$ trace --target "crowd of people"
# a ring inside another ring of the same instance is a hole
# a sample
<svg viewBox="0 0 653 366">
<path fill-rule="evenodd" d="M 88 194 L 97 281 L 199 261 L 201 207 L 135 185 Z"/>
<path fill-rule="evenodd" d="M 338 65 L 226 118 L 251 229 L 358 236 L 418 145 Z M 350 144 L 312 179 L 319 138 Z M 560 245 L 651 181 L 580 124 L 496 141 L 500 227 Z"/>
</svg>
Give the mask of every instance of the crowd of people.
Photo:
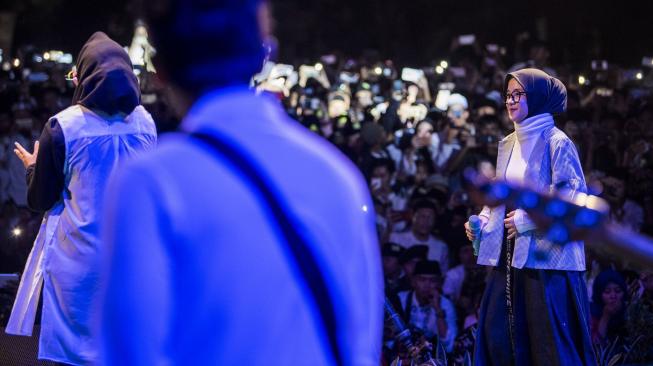
<svg viewBox="0 0 653 366">
<path fill-rule="evenodd" d="M 590 192 L 604 198 L 610 205 L 609 219 L 625 229 L 652 235 L 653 206 L 651 198 L 653 129 L 647 126 L 652 116 L 651 79 L 646 70 L 629 70 L 609 65 L 604 61 L 593 61 L 585 68 L 558 67 L 548 63 L 549 50 L 544 42 L 533 42 L 527 59 L 510 65 L 503 49 L 495 45 L 464 44 L 465 35 L 453 42 L 451 57 L 428 68 L 398 68 L 389 60 L 342 60 L 334 55 L 324 56 L 314 64 L 300 66 L 295 74 L 285 65 L 274 66 L 260 79 L 259 88 L 273 92 L 280 97 L 290 115 L 335 145 L 355 162 L 367 179 L 374 202 L 386 281 L 386 293 L 411 326 L 432 341 L 441 343 L 454 364 L 461 364 L 474 345 L 473 335 L 486 277 L 486 268 L 476 264 L 471 244 L 465 237 L 463 226 L 469 216 L 479 210 L 461 186 L 462 172 L 470 166 L 489 178 L 494 176 L 498 142 L 513 131 L 502 97 L 505 73 L 529 66 L 539 68 L 563 80 L 569 95 L 567 113 L 557 118 L 556 125 L 572 139 L 580 155 Z M 600 364 L 619 354 L 623 362 L 651 361 L 653 345 L 644 327 L 651 324 L 651 269 L 634 271 L 629 264 L 586 248 L 588 270 L 585 276 L 591 301 L 591 331 Z M 389 329 L 386 335 L 386 357 L 391 360 L 398 349 Z"/>
<path fill-rule="evenodd" d="M 253 87 L 278 99 L 290 116 L 336 146 L 358 166 L 368 182 L 373 201 L 385 277 L 386 294 L 413 332 L 445 350 L 450 364 L 463 364 L 467 354 L 472 354 L 474 332 L 488 270 L 477 264 L 472 245 L 465 236 L 464 223 L 480 208 L 462 188 L 462 172 L 470 166 L 489 178 L 494 176 L 498 142 L 514 130 L 504 106 L 503 85 L 506 73 L 528 66 L 539 68 L 563 81 L 568 91 L 568 111 L 555 122 L 574 142 L 579 153 L 591 193 L 599 195 L 610 204 L 610 220 L 636 232 L 653 236 L 653 129 L 648 125 L 653 119 L 653 74 L 645 65 L 640 69 L 625 69 L 597 59 L 586 66 L 550 65 L 550 48 L 545 42 L 533 42 L 521 60 L 515 57 L 505 48 L 494 44 L 482 45 L 469 35 L 455 38 L 448 58 L 422 68 L 401 67 L 372 53 L 355 60 L 334 53 L 297 66 L 270 63 L 252 80 Z M 41 52 L 26 47 L 0 71 L 0 260 L 0 274 L 21 272 L 43 215 L 27 209 L 25 169 L 13 152 L 15 142 L 32 147 L 48 118 L 69 105 L 74 87 L 65 77 L 71 65 L 50 60 Z M 591 300 L 591 333 L 600 363 L 617 355 L 625 362 L 653 362 L 653 337 L 649 330 L 653 323 L 653 269 L 632 268 L 630 264 L 615 257 L 606 257 L 586 247 L 588 296 Z M 143 105 L 152 114 L 160 134 L 174 129 L 178 123 L 163 85 L 143 66 L 140 71 Z M 384 361 L 391 362 L 401 351 L 390 326 L 384 331 Z M 4 326 L 15 288 L 10 286 L 2 290 L 0 319 Z"/>
</svg>

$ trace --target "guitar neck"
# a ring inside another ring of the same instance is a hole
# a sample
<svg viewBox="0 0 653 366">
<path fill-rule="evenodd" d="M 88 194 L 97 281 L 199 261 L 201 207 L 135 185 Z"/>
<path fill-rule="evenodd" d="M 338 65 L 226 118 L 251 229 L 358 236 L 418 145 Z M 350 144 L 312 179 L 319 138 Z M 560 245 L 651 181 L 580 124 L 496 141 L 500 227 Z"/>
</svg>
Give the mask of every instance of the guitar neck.
<svg viewBox="0 0 653 366">
<path fill-rule="evenodd" d="M 599 252 L 603 251 L 618 257 L 636 265 L 646 268 L 651 268 L 653 265 L 653 240 L 634 232 L 625 229 L 615 224 L 606 224 L 596 235 L 592 235 L 586 238 L 586 243 L 594 250 Z"/>
</svg>

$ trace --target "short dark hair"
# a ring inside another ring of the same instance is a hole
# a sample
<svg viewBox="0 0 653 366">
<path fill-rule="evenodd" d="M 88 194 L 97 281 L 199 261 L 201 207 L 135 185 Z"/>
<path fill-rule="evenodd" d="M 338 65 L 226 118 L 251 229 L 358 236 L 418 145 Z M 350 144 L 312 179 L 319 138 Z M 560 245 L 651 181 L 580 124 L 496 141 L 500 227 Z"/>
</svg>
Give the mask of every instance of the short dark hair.
<svg viewBox="0 0 653 366">
<path fill-rule="evenodd" d="M 442 274 L 440 266 L 437 261 L 427 260 L 422 260 L 424 261 L 417 262 L 415 268 L 413 275 L 434 275 L 439 277 L 443 275 Z"/>
<path fill-rule="evenodd" d="M 413 212 L 417 212 L 420 209 L 430 209 L 437 213 L 437 207 L 435 203 L 428 199 L 423 198 L 425 199 L 420 199 L 415 202 L 412 206 L 412 208 Z"/>
<path fill-rule="evenodd" d="M 248 83 L 252 76 L 261 69 L 264 57 L 264 53 L 257 16 L 259 7 L 264 0 L 143 0 L 141 6 L 157 52 L 155 62 L 162 66 L 172 81 L 183 89 L 197 96 L 208 90 L 224 86 Z"/>
<path fill-rule="evenodd" d="M 395 170 L 395 165 L 393 161 L 389 158 L 376 158 L 374 159 L 373 159 L 370 165 L 369 172 L 369 176 L 371 177 L 375 169 L 379 167 L 386 167 L 389 173 L 393 174 Z"/>
</svg>

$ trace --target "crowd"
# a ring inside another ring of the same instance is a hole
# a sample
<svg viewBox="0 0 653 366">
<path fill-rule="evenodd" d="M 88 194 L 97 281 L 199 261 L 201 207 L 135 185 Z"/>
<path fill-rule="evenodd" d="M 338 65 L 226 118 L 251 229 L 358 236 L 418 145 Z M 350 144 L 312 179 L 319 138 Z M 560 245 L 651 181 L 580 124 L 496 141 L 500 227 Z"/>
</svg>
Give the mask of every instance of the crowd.
<svg viewBox="0 0 653 366">
<path fill-rule="evenodd" d="M 560 78 L 569 90 L 568 111 L 555 122 L 574 142 L 579 153 L 591 193 L 601 196 L 610 204 L 610 221 L 632 231 L 652 234 L 653 206 L 651 198 L 653 129 L 648 126 L 652 117 L 650 60 L 645 58 L 641 69 L 624 69 L 602 60 L 589 61 L 587 68 L 560 67 L 549 63 L 550 50 L 545 42 L 532 42 L 526 60 L 511 59 L 504 48 L 494 45 L 480 46 L 470 34 L 454 40 L 449 58 L 424 68 L 399 68 L 390 61 L 377 59 L 349 60 L 328 54 L 313 64 L 299 66 L 296 72 L 290 65 L 272 65 L 256 79 L 258 87 L 278 96 L 291 116 L 335 145 L 355 162 L 367 179 L 374 201 L 382 253 L 387 295 L 415 332 L 442 346 L 449 355 L 449 363 L 461 364 L 473 346 L 473 334 L 484 286 L 486 268 L 476 265 L 472 247 L 464 235 L 464 224 L 469 216 L 480 211 L 461 187 L 462 173 L 469 166 L 488 177 L 493 177 L 499 141 L 514 130 L 507 116 L 502 95 L 506 72 L 526 67 L 536 67 Z M 653 324 L 653 272 L 649 269 L 633 270 L 629 264 L 586 248 L 588 269 L 586 276 L 591 306 L 591 331 L 600 364 L 607 364 L 617 354 L 621 362 L 653 361 L 653 340 L 645 328 Z M 389 328 L 385 335 L 385 358 L 391 361 L 399 349 Z"/>
<path fill-rule="evenodd" d="M 462 172 L 470 166 L 489 178 L 494 176 L 498 142 L 513 130 L 504 106 L 503 85 L 506 72 L 525 67 L 536 67 L 560 78 L 568 88 L 568 111 L 555 122 L 576 144 L 591 192 L 604 198 L 610 205 L 610 220 L 634 231 L 653 236 L 653 130 L 649 125 L 653 119 L 653 73 L 647 58 L 640 69 L 625 69 L 597 59 L 586 66 L 551 65 L 549 44 L 532 41 L 527 52 L 515 57 L 507 48 L 492 44 L 482 45 L 471 35 L 454 38 L 448 58 L 422 68 L 402 67 L 373 54 L 354 60 L 332 53 L 310 63 L 291 65 L 268 63 L 251 83 L 261 92 L 275 95 L 291 117 L 335 145 L 361 169 L 372 194 L 385 276 L 386 295 L 416 335 L 428 339 L 446 352 L 450 364 L 462 364 L 473 347 L 473 339 L 487 268 L 476 264 L 472 246 L 465 236 L 464 224 L 470 215 L 480 211 L 462 187 Z M 0 273 L 21 272 L 43 215 L 27 209 L 25 169 L 13 152 L 15 140 L 24 146 L 32 146 L 48 118 L 69 105 L 74 86 L 64 77 L 72 65 L 51 60 L 32 48 L 23 48 L 13 60 L 4 60 L 0 79 Z M 653 269 L 631 268 L 630 263 L 586 249 L 592 337 L 602 365 L 618 354 L 622 362 L 639 363 L 653 360 Z M 162 85 L 148 67 L 139 67 L 143 104 L 154 117 L 160 133 L 175 129 L 177 122 Z M 384 360 L 389 363 L 402 351 L 390 326 L 384 331 Z M 0 320 L 4 325 L 15 287 L 0 289 Z"/>
</svg>

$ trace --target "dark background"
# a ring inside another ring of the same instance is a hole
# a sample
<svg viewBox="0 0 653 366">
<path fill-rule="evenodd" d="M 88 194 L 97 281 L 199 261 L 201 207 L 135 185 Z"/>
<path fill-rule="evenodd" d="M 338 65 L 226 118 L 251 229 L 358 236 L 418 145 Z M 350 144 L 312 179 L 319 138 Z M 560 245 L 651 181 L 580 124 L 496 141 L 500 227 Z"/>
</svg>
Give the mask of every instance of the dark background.
<svg viewBox="0 0 653 366">
<path fill-rule="evenodd" d="M 593 59 L 605 59 L 626 67 L 639 65 L 643 56 L 653 55 L 653 1 L 596 1 L 552 0 L 548 1 L 460 0 L 447 1 L 417 0 L 271 0 L 276 21 L 276 34 L 280 42 L 280 59 L 287 61 L 299 61 L 303 58 L 314 59 L 321 54 L 337 51 L 353 56 L 360 56 L 370 49 L 377 50 L 380 57 L 394 59 L 401 63 L 425 65 L 447 53 L 453 36 L 474 32 L 483 43 L 497 43 L 508 46 L 509 55 L 518 33 L 527 31 L 535 38 L 542 38 L 550 43 L 553 63 L 578 64 Z M 129 0 L 96 1 L 82 0 L 1 0 L 0 11 L 13 11 L 17 16 L 13 47 L 30 43 L 40 48 L 62 49 L 75 55 L 88 36 L 95 30 L 103 30 L 122 44 L 129 45 L 138 8 Z"/>
</svg>

